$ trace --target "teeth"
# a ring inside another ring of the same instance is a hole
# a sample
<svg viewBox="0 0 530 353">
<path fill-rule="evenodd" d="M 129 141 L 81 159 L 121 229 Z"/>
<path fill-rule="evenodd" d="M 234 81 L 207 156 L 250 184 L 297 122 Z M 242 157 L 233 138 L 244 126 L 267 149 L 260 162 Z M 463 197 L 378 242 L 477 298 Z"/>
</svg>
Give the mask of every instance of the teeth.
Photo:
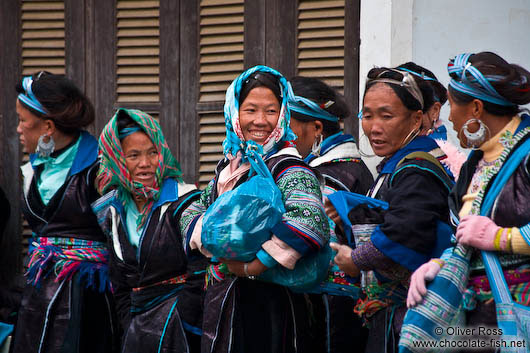
<svg viewBox="0 0 530 353">
<path fill-rule="evenodd" d="M 263 137 L 267 136 L 267 133 L 263 132 L 251 132 L 251 134 L 257 137 Z"/>
</svg>

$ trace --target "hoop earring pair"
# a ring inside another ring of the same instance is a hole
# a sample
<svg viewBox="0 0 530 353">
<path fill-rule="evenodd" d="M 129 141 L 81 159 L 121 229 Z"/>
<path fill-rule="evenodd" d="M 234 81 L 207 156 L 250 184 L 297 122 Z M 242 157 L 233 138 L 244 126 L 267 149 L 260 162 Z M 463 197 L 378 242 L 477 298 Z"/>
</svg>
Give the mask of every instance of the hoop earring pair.
<svg viewBox="0 0 530 353">
<path fill-rule="evenodd" d="M 483 123 L 480 119 L 472 118 L 465 122 L 459 132 L 458 137 L 462 142 L 461 135 L 462 133 L 466 139 L 465 143 L 465 147 L 475 150 L 479 148 L 483 143 L 491 137 L 491 133 L 487 125 Z M 479 127 L 477 131 L 473 132 L 469 132 L 469 126 L 474 123 L 478 123 Z"/>
<path fill-rule="evenodd" d="M 317 157 L 320 156 L 322 141 L 323 143 L 323 136 L 322 134 L 316 139 L 315 139 L 312 145 L 311 154 L 312 154 Z"/>
<path fill-rule="evenodd" d="M 39 137 L 37 147 L 35 152 L 41 157 L 48 157 L 54 152 L 55 148 L 55 143 L 52 137 L 45 134 L 44 134 Z M 44 142 L 46 138 L 49 138 L 48 142 Z"/>
</svg>

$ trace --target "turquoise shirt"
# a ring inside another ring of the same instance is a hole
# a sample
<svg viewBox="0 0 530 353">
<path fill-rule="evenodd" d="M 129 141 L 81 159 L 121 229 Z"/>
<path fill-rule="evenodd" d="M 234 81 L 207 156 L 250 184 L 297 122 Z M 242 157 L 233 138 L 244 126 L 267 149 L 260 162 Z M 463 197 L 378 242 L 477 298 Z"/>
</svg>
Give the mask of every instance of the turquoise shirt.
<svg viewBox="0 0 530 353">
<path fill-rule="evenodd" d="M 138 247 L 141 234 L 143 233 L 143 229 L 145 228 L 145 224 L 140 230 L 137 230 L 137 221 L 140 216 L 140 213 L 137 208 L 136 204 L 129 194 L 126 198 L 125 208 L 124 206 L 126 215 L 125 220 L 125 224 L 127 231 L 127 236 L 129 241 L 133 246 Z"/>
<path fill-rule="evenodd" d="M 78 150 L 81 139 L 79 137 L 76 143 L 67 149 L 55 158 L 51 157 L 41 157 L 39 156 L 32 162 L 33 168 L 43 164 L 43 169 L 37 181 L 37 188 L 44 204 L 47 205 L 50 200 L 64 183 L 68 175 Z"/>
</svg>

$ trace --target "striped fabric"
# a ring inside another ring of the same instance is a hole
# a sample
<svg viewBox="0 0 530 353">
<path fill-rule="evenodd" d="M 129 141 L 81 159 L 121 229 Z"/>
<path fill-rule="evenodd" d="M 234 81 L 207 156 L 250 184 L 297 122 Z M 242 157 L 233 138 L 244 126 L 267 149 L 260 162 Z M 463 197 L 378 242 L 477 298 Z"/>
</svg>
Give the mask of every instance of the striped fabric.
<svg viewBox="0 0 530 353">
<path fill-rule="evenodd" d="M 447 69 L 449 74 L 452 78 L 449 84 L 451 87 L 458 91 L 473 97 L 502 106 L 515 106 L 516 104 L 509 101 L 498 93 L 490 83 L 504 79 L 505 77 L 493 75 L 485 76 L 469 62 L 469 58 L 474 54 L 464 53 L 457 56 L 449 62 Z"/>
</svg>

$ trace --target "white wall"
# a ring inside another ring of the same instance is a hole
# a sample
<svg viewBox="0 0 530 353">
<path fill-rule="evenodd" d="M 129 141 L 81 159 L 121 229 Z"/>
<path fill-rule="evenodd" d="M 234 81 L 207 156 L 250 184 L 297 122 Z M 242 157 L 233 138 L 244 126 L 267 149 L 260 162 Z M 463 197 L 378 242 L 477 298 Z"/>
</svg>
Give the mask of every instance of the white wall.
<svg viewBox="0 0 530 353">
<path fill-rule="evenodd" d="M 510 62 L 516 63 L 530 70 L 530 0 L 442 0 L 361 0 L 361 40 L 360 55 L 361 99 L 364 86 L 364 78 L 369 69 L 375 66 L 395 66 L 407 61 L 413 61 L 433 71 L 440 81 L 447 85 L 448 79 L 446 68 L 449 59 L 460 53 L 467 52 L 493 51 Z M 447 121 L 448 109 L 446 104 L 442 111 L 442 117 L 450 134 L 450 141 L 457 142 L 451 123 Z M 374 158 L 366 160 L 373 172 L 378 160 Z"/>
</svg>

